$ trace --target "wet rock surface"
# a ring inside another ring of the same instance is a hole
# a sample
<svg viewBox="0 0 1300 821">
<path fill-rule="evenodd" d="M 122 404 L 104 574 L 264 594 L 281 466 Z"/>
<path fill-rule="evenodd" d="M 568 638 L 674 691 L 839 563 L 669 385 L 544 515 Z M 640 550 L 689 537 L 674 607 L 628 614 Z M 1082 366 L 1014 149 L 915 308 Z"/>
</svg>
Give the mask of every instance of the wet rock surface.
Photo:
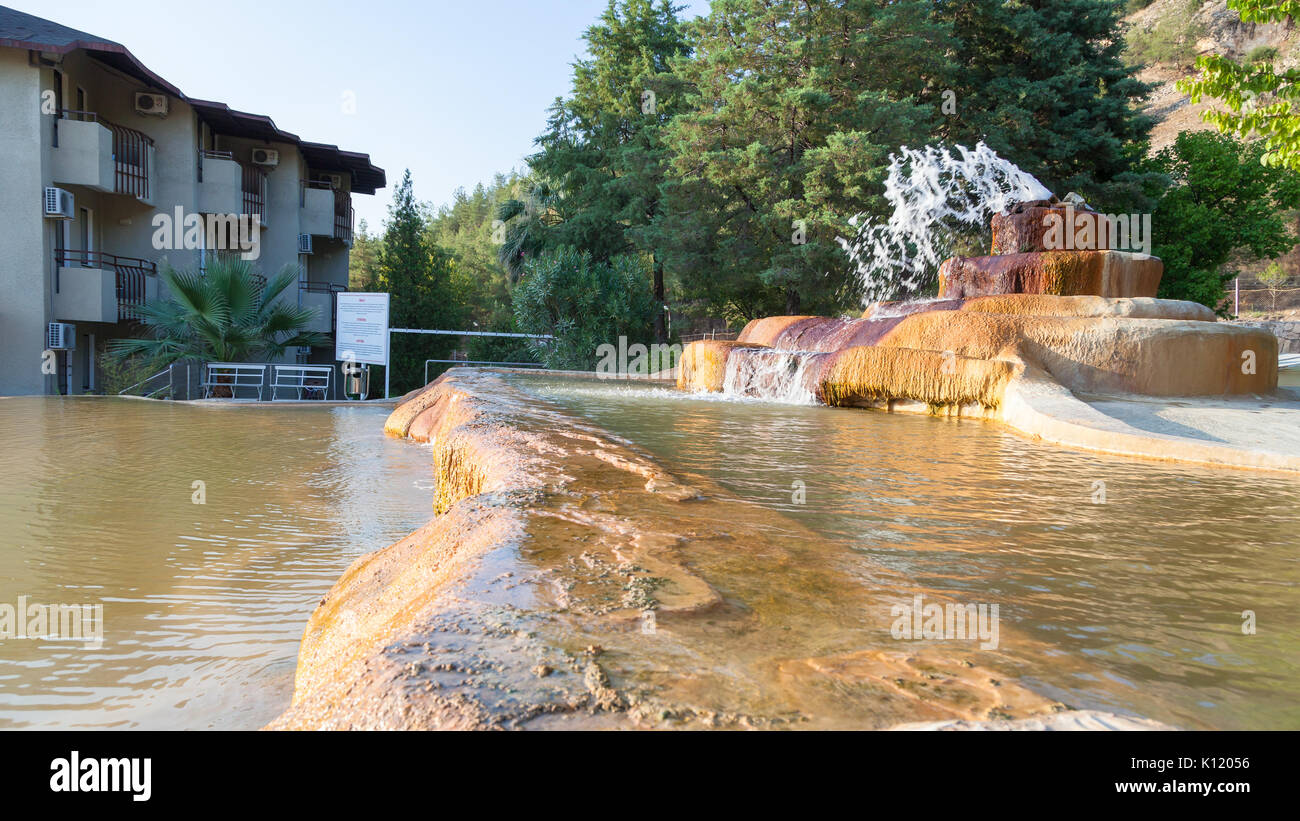
<svg viewBox="0 0 1300 821">
<path fill-rule="evenodd" d="M 397 414 L 396 425 L 438 407 L 439 418 L 428 425 L 435 463 L 444 448 L 461 448 L 449 469 L 453 474 L 474 459 L 479 478 L 440 498 L 446 511 L 402 542 L 359 559 L 321 602 L 304 633 L 291 708 L 268 726 L 273 729 L 428 729 L 889 727 L 907 721 L 1024 718 L 1060 710 L 1062 706 L 1006 681 L 1004 658 L 978 649 L 888 644 L 890 598 L 810 557 L 821 541 L 780 514 L 736 501 L 716 487 L 685 485 L 628 446 L 587 423 L 522 394 L 500 375 L 456 368 L 429 388 L 419 414 Z"/>
</svg>

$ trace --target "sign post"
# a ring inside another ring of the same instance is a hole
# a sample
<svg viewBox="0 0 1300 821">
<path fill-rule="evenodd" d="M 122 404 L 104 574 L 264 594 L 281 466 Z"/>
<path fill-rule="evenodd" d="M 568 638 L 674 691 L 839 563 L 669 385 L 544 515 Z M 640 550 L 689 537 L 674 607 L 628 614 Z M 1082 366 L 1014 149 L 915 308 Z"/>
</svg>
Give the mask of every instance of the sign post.
<svg viewBox="0 0 1300 821">
<path fill-rule="evenodd" d="M 371 293 L 339 292 L 336 297 L 335 356 L 338 361 L 347 363 L 384 365 L 385 369 L 385 399 L 388 395 L 389 355 L 389 293 Z"/>
</svg>

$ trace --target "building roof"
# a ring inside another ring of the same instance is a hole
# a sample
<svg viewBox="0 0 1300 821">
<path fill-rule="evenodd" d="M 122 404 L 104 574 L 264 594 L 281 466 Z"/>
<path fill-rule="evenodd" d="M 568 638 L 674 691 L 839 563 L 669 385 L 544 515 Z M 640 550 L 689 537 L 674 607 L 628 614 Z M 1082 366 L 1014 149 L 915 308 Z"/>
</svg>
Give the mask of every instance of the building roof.
<svg viewBox="0 0 1300 821">
<path fill-rule="evenodd" d="M 386 185 L 385 171 L 372 164 L 367 154 L 340 150 L 334 145 L 304 142 L 296 135 L 280 130 L 268 116 L 235 111 L 224 103 L 192 99 L 146 67 L 121 44 L 0 5 L 0 46 L 64 55 L 75 50 L 84 50 L 93 58 L 152 87 L 178 97 L 193 106 L 200 117 L 218 133 L 293 144 L 299 147 L 311 167 L 323 170 L 352 172 L 354 192 L 371 194 Z"/>
</svg>

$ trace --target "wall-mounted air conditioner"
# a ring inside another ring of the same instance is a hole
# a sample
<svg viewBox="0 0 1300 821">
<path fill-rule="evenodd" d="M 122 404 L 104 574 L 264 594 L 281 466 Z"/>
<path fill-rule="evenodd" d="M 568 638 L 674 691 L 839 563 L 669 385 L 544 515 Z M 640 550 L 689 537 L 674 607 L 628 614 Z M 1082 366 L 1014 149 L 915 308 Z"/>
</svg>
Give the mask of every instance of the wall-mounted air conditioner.
<svg viewBox="0 0 1300 821">
<path fill-rule="evenodd" d="M 301 254 L 313 254 L 312 245 L 312 235 L 307 233 L 300 233 L 298 236 L 298 252 Z"/>
<path fill-rule="evenodd" d="M 279 150 L 260 148 L 254 148 L 252 151 L 252 161 L 254 165 L 271 166 L 278 166 L 280 159 Z"/>
<path fill-rule="evenodd" d="M 49 322 L 47 328 L 46 349 L 51 350 L 74 350 L 76 342 L 76 329 L 74 324 L 57 322 Z"/>
<path fill-rule="evenodd" d="M 75 198 L 72 192 L 56 187 L 44 187 L 43 212 L 45 217 L 59 219 L 73 219 L 75 214 Z"/>
<path fill-rule="evenodd" d="M 327 174 L 323 176 L 323 180 L 329 181 L 330 187 L 334 190 L 341 190 L 343 183 L 343 178 L 342 174 Z"/>
<path fill-rule="evenodd" d="M 165 94 L 142 92 L 136 92 L 134 96 L 134 105 L 136 113 L 144 115 L 165 116 L 168 112 L 168 99 Z"/>
</svg>

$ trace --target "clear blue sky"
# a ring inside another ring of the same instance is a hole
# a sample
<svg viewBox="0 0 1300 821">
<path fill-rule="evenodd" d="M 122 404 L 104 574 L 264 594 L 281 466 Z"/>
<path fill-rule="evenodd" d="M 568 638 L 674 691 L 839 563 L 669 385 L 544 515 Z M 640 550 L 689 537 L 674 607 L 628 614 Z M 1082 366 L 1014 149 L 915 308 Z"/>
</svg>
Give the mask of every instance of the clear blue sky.
<svg viewBox="0 0 1300 821">
<path fill-rule="evenodd" d="M 385 216 L 392 189 L 406 166 L 412 170 L 417 198 L 437 204 L 447 202 L 458 185 L 468 189 L 498 173 L 521 167 L 544 123 L 547 105 L 570 89 L 571 62 L 585 50 L 580 36 L 606 6 L 606 0 L 367 0 L 361 3 L 326 0 L 232 0 L 211 4 L 184 4 L 171 0 L 132 0 L 126 3 L 97 0 L 0 0 L 1 4 L 121 43 L 148 67 L 194 98 L 222 101 L 239 110 L 269 115 L 279 127 L 305 139 L 368 153 L 387 172 L 390 188 L 353 198 L 358 220 L 365 217 L 373 231 Z M 708 0 L 680 0 L 685 18 L 708 12 Z M 355 92 L 356 115 L 345 115 L 341 101 L 346 91 Z"/>
</svg>

